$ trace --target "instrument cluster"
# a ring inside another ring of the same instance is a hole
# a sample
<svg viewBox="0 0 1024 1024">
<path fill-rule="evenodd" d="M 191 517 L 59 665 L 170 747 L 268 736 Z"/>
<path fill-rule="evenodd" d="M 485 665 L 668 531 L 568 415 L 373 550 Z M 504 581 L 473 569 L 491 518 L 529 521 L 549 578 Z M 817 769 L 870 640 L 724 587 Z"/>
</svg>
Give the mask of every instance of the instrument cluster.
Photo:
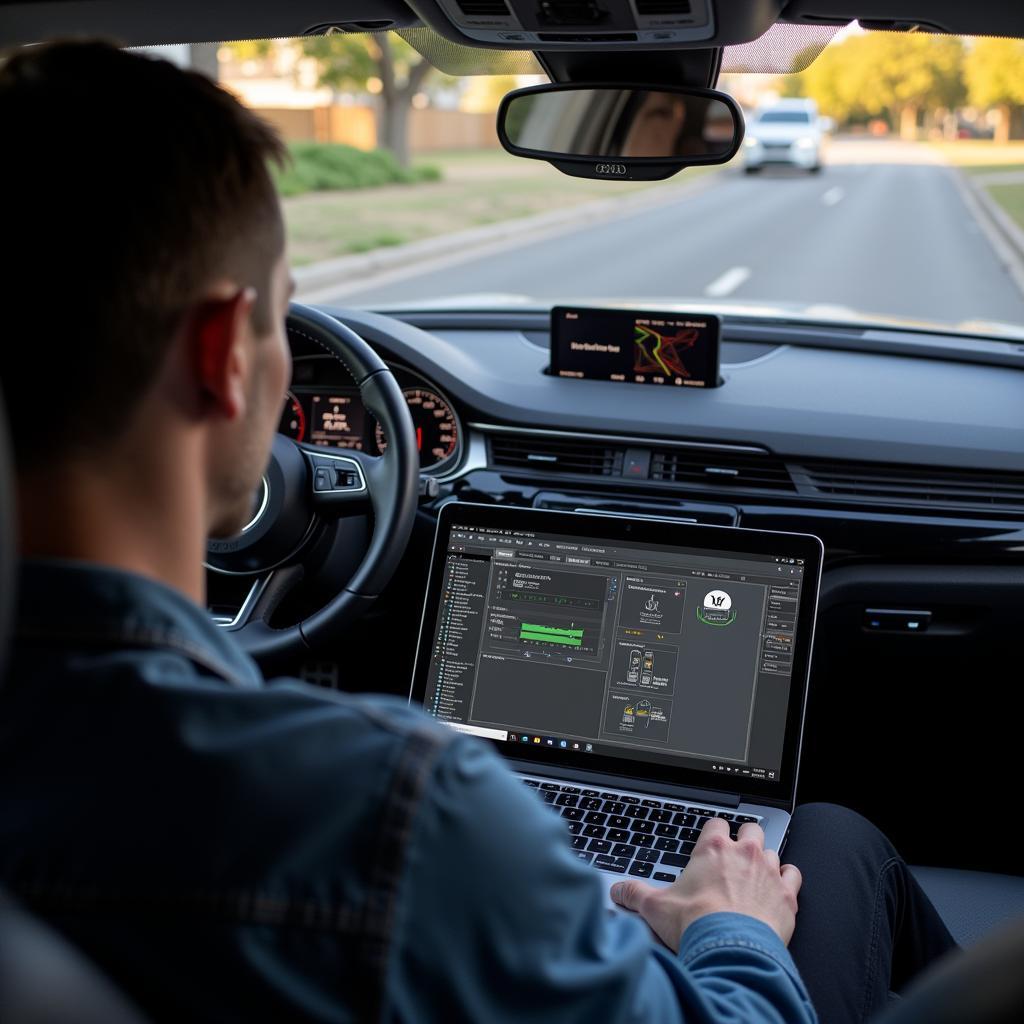
<svg viewBox="0 0 1024 1024">
<path fill-rule="evenodd" d="M 373 455 L 383 454 L 388 443 L 382 429 L 362 403 L 358 389 L 351 380 L 343 380 L 343 371 L 332 358 L 319 356 L 298 356 L 293 361 L 292 383 L 286 395 L 278 431 L 298 442 L 334 449 L 355 449 Z M 461 449 L 462 428 L 457 415 L 450 401 L 437 387 L 415 372 L 399 366 L 390 366 L 405 397 L 413 420 L 422 470 L 434 472 L 455 464 Z"/>
</svg>

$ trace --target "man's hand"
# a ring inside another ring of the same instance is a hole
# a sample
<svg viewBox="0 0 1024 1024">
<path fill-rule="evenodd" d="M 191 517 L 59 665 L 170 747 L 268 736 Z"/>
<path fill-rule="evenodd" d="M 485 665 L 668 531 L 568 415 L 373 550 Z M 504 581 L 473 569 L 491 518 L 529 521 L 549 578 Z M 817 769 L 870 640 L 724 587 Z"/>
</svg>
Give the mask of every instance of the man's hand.
<svg viewBox="0 0 1024 1024">
<path fill-rule="evenodd" d="M 617 904 L 639 913 L 667 947 L 677 952 L 682 934 L 693 921 L 706 914 L 725 911 L 746 914 L 767 923 L 788 944 L 794 931 L 798 892 L 802 882 L 801 872 L 793 865 L 780 866 L 778 853 L 764 848 L 764 831 L 755 823 L 743 823 L 734 842 L 730 836 L 728 822 L 714 817 L 705 823 L 688 865 L 671 887 L 657 888 L 638 880 L 622 881 L 611 888 L 611 896 Z"/>
</svg>

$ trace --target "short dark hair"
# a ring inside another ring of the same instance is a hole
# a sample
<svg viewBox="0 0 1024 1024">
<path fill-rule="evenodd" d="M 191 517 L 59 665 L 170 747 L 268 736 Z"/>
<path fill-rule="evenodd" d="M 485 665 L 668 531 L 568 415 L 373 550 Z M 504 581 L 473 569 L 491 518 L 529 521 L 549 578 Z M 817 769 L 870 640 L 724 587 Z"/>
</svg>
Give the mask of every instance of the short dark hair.
<svg viewBox="0 0 1024 1024">
<path fill-rule="evenodd" d="M 267 161 L 283 162 L 286 150 L 272 128 L 202 75 L 98 41 L 67 41 L 22 50 L 0 66 L 0 195 L 3 259 L 0 280 L 0 377 L 8 404 L 16 463 L 23 470 L 90 448 L 118 435 L 129 423 L 137 401 L 152 384 L 186 312 L 215 275 L 225 273 L 258 290 L 254 322 L 261 332 L 268 328 L 270 275 L 284 245 L 281 215 Z"/>
</svg>

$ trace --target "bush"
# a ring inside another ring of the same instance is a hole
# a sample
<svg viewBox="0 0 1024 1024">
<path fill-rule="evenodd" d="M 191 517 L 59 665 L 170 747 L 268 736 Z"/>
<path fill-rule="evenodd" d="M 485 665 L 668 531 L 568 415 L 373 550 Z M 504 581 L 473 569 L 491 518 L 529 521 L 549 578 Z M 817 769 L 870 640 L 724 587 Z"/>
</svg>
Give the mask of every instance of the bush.
<svg viewBox="0 0 1024 1024">
<path fill-rule="evenodd" d="M 391 152 L 386 150 L 365 151 L 348 145 L 310 142 L 290 143 L 291 163 L 282 171 L 274 171 L 275 182 L 282 196 L 292 196 L 312 191 L 345 190 L 385 185 L 441 180 L 441 169 L 433 165 L 419 165 L 407 169 L 400 166 Z"/>
</svg>

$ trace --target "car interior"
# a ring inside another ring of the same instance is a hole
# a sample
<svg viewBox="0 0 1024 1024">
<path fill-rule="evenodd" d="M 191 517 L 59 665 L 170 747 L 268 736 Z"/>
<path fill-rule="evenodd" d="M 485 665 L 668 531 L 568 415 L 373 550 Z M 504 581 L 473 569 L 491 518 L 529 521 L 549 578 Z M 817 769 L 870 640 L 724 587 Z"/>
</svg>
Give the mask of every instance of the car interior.
<svg viewBox="0 0 1024 1024">
<path fill-rule="evenodd" d="M 1013 790 L 1020 748 L 1018 631 L 1024 619 L 1024 330 L 973 334 L 966 328 L 790 316 L 781 310 L 721 309 L 719 361 L 702 387 L 652 387 L 595 379 L 557 363 L 550 302 L 502 302 L 500 297 L 481 303 L 294 304 L 287 326 L 295 365 L 273 456 L 246 533 L 210 544 L 207 561 L 209 613 L 256 657 L 267 674 L 293 675 L 328 688 L 409 695 L 438 512 L 454 502 L 810 534 L 822 539 L 824 556 L 796 801 L 842 803 L 868 817 L 894 841 L 969 957 L 892 1010 L 892 1020 L 1019 1020 L 1024 989 L 1011 967 L 1024 953 L 1024 866 L 1012 833 Z M 538 65 L 557 87 L 714 91 L 728 48 L 746 47 L 770 68 L 778 55 L 856 22 L 873 31 L 1024 38 L 1024 8 L 997 0 L 767 0 L 646 3 L 642 0 L 248 0 L 177 0 L 175 4 L 106 0 L 43 3 L 14 0 L 0 5 L 0 47 L 75 35 L 107 36 L 129 46 L 397 31 L 447 75 Z M 6 1020 L 132 1020 L 136 1016 L 86 964 L 89 950 L 73 950 L 22 909 L 0 904 L 0 1015 Z M 722 143 L 637 164 L 594 141 L 559 159 L 548 142 L 523 156 L 548 159 L 568 175 L 662 177 L 703 160 L 728 161 L 739 148 L 743 124 Z M 15 604 L 9 478 L 0 489 L 0 627 Z M 313 406 L 326 394 L 345 407 L 344 427 L 332 427 Z M 42 978 L 68 976 L 59 999 Z"/>
</svg>

